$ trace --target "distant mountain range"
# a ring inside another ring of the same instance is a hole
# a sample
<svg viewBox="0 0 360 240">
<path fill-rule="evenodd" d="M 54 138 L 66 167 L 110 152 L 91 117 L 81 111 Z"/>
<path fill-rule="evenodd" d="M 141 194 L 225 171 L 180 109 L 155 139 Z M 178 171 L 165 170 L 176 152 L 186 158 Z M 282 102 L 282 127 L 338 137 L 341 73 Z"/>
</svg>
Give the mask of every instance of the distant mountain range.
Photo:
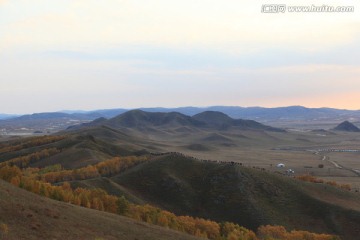
<svg viewBox="0 0 360 240">
<path fill-rule="evenodd" d="M 5 119 L 14 118 L 19 116 L 19 115 L 5 114 L 0 114 L 0 120 Z"/>
<path fill-rule="evenodd" d="M 212 106 L 210 107 L 191 107 L 169 108 L 138 108 L 141 110 L 148 112 L 178 112 L 190 116 L 192 116 L 205 111 L 215 111 L 224 113 L 232 118 L 251 119 L 255 120 L 258 119 L 266 120 L 287 119 L 322 119 L 344 117 L 353 118 L 360 118 L 360 110 L 350 110 L 327 108 L 308 108 L 300 106 L 294 106 L 273 108 L 253 107 L 222 106 Z M 99 110 L 88 112 L 80 112 L 80 114 L 87 115 L 101 115 L 101 117 L 110 118 L 130 110 L 132 109 L 110 109 L 108 110 Z"/>
<path fill-rule="evenodd" d="M 224 113 L 232 118 L 273 120 L 278 119 L 318 119 L 325 118 L 323 119 L 338 117 L 349 117 L 360 118 L 360 110 L 350 110 L 330 108 L 308 108 L 300 106 L 279 107 L 275 108 L 253 107 L 223 106 L 212 106 L 208 107 L 190 107 L 168 108 L 137 108 L 147 112 L 178 112 L 190 116 L 192 116 L 205 111 L 216 111 Z M 94 119 L 100 117 L 111 118 L 133 109 L 128 109 L 121 108 L 117 109 L 110 109 L 87 111 L 78 110 L 74 111 L 66 110 L 58 112 L 38 113 L 20 116 L 21 119 L 39 119 L 59 117 L 80 118 Z M 19 118 L 19 115 L 0 114 L 0 119 L 11 118 Z"/>
<path fill-rule="evenodd" d="M 166 113 L 175 112 L 192 117 L 203 112 L 220 112 L 233 119 L 243 119 L 254 120 L 261 123 L 278 127 L 296 127 L 300 123 L 305 123 L 309 124 L 316 123 L 328 123 L 333 126 L 334 123 L 338 123 L 344 121 L 360 122 L 360 110 L 348 110 L 328 108 L 308 108 L 300 106 L 294 106 L 273 108 L 253 107 L 219 106 L 212 106 L 210 107 L 191 107 L 169 108 L 143 108 L 137 109 L 148 112 L 155 112 Z M 26 127 L 34 129 L 38 129 L 46 125 L 55 130 L 60 130 L 72 125 L 76 122 L 82 123 L 92 121 L 99 118 L 104 118 L 109 119 L 129 111 L 129 109 L 118 108 L 120 109 L 110 109 L 90 111 L 70 111 L 43 113 L 38 113 L 20 116 L 4 114 L 0 114 L 0 128 L 6 128 L 11 127 L 13 128 Z M 201 115 L 194 118 L 194 120 L 198 120 Z M 331 126 L 325 128 L 331 128 Z"/>
</svg>

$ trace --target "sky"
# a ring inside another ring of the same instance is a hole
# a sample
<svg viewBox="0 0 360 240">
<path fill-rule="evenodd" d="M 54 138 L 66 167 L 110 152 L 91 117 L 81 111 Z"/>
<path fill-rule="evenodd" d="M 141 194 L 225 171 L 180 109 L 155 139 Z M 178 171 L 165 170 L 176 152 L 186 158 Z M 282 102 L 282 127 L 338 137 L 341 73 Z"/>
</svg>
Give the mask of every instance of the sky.
<svg viewBox="0 0 360 240">
<path fill-rule="evenodd" d="M 255 106 L 272 107 L 298 105 L 309 107 L 328 107 L 348 109 L 360 109 L 360 2 L 356 0 L 310 0 L 255 0 L 151 0 L 0 0 L 0 113 L 12 113 L 19 114 L 76 109 L 87 110 L 117 108 L 200 106 L 222 105 L 231 106 Z M 309 12 L 261 13 L 263 4 L 280 4 L 291 6 L 320 6 L 324 4 L 332 6 L 354 6 L 354 12 L 340 13 Z"/>
</svg>

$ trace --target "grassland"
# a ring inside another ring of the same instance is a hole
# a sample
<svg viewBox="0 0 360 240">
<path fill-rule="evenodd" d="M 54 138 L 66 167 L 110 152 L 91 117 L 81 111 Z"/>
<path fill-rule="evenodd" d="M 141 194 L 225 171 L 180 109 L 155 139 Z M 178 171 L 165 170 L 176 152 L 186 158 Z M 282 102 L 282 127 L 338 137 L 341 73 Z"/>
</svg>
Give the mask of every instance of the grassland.
<svg viewBox="0 0 360 240">
<path fill-rule="evenodd" d="M 181 152 L 202 159 L 229 161 L 239 162 L 246 166 L 253 166 L 267 169 L 274 172 L 277 171 L 283 172 L 287 169 L 293 169 L 296 175 L 309 174 L 320 177 L 334 178 L 343 177 L 342 181 L 351 184 L 354 189 L 359 191 L 360 178 L 356 179 L 358 175 L 349 169 L 358 169 L 360 165 L 360 152 L 352 153 L 340 152 L 336 153 L 328 152 L 321 152 L 321 154 L 313 154 L 320 149 L 360 149 L 359 145 L 360 135 L 355 133 L 343 133 L 327 131 L 321 133 L 309 131 L 304 132 L 292 131 L 285 133 L 254 131 L 242 131 L 235 129 L 212 132 L 206 131 L 198 131 L 194 133 L 174 133 L 162 132 L 159 134 L 148 135 L 147 137 L 161 146 L 157 151 L 170 151 Z M 336 161 L 345 168 L 339 168 L 329 161 L 323 161 L 323 156 L 327 156 L 327 160 Z M 285 163 L 286 169 L 279 169 L 275 167 L 279 163 Z M 320 169 L 319 165 L 324 165 Z"/>
</svg>

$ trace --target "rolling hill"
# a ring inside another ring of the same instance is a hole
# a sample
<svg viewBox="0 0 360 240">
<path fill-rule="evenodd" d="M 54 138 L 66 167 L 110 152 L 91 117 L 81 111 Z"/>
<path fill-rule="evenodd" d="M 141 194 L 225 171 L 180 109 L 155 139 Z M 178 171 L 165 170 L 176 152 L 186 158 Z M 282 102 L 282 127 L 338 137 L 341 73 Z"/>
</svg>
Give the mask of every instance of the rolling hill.
<svg viewBox="0 0 360 240">
<path fill-rule="evenodd" d="M 261 225 L 271 224 L 282 225 L 290 229 L 301 229 L 316 232 L 323 232 L 340 235 L 346 239 L 355 239 L 360 233 L 360 199 L 358 195 L 326 186 L 306 183 L 286 177 L 229 163 L 204 162 L 178 154 L 169 154 L 138 166 L 108 179 L 99 179 L 90 183 L 86 181 L 85 185 L 82 181 L 72 184 L 83 186 L 111 180 L 113 186 L 118 186 L 117 190 L 107 189 L 111 192 L 126 189 L 125 194 L 168 210 L 181 215 L 199 216 L 219 221 L 231 221 L 251 229 L 255 229 Z M 335 206 L 334 203 L 344 202 Z"/>
<path fill-rule="evenodd" d="M 283 225 L 289 229 L 300 229 L 315 232 L 323 232 L 340 235 L 345 239 L 356 239 L 360 231 L 360 196 L 328 186 L 300 182 L 291 178 L 265 172 L 255 169 L 246 168 L 228 163 L 203 162 L 177 154 L 169 154 L 137 166 L 122 173 L 111 177 L 72 182 L 73 187 L 102 187 L 112 194 L 124 195 L 129 199 L 139 204 L 149 203 L 180 215 L 188 215 L 211 219 L 218 221 L 231 221 L 255 230 L 259 225 L 268 224 Z"/>
<path fill-rule="evenodd" d="M 42 145 L 36 145 L 32 146 L 28 143 L 37 139 L 41 139 L 41 137 L 26 138 L 22 140 L 22 138 L 6 142 L 2 146 L 12 145 L 19 146 L 26 146 L 16 151 L 5 152 L 1 154 L 0 162 L 19 157 L 26 156 L 35 152 L 39 152 L 48 149 L 58 149 L 59 153 L 54 155 L 50 155 L 41 161 L 37 161 L 31 164 L 32 167 L 44 167 L 50 165 L 60 164 L 64 167 L 69 169 L 88 166 L 87 165 L 97 163 L 115 156 L 120 156 L 139 155 L 147 152 L 142 144 L 146 146 L 148 143 L 144 140 L 135 136 L 131 136 L 120 131 L 104 126 L 100 127 L 87 129 L 82 131 L 64 135 L 64 137 L 56 141 L 47 143 Z"/>
<path fill-rule="evenodd" d="M 8 228 L 8 233 L 2 238 L 0 232 L 0 238 L 8 240 L 29 239 L 77 239 L 105 239 L 109 240 L 114 239 L 132 240 L 136 239 L 141 240 L 163 240 L 167 239 L 188 240 L 192 240 L 199 239 L 188 235 L 140 222 L 135 221 L 131 219 L 117 215 L 85 208 L 45 198 L 15 187 L 10 184 L 0 180 L 0 224 L 6 224 Z"/>
</svg>

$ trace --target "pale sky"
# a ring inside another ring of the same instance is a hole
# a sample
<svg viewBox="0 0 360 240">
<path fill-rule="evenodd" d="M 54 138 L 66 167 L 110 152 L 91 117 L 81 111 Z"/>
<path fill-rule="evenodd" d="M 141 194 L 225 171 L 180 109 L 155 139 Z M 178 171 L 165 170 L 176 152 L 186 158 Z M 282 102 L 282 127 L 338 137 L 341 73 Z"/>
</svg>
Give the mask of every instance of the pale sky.
<svg viewBox="0 0 360 240">
<path fill-rule="evenodd" d="M 88 110 L 113 108 L 204 106 L 218 105 L 239 106 L 258 106 L 271 107 L 297 105 L 312 107 L 328 107 L 352 109 L 360 109 L 360 2 L 353 0 L 324 1 L 316 0 L 289 0 L 285 1 L 263 0 L 178 0 L 0 0 L 0 113 L 27 113 L 77 109 Z M 333 6 L 354 6 L 355 11 L 351 13 L 261 13 L 262 4 L 283 3 L 289 5 L 306 6 L 327 4 Z"/>
</svg>

